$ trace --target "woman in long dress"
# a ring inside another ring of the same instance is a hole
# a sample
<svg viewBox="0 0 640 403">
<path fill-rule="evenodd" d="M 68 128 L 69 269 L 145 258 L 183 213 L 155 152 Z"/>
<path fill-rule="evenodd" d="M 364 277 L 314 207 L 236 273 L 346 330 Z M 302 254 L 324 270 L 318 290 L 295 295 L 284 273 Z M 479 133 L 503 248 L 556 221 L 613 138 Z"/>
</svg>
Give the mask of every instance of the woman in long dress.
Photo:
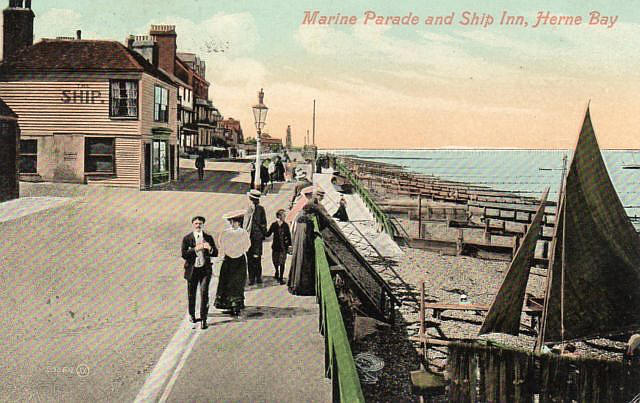
<svg viewBox="0 0 640 403">
<path fill-rule="evenodd" d="M 312 219 L 315 207 L 312 203 L 308 203 L 303 209 L 303 213 L 298 216 L 296 222 L 293 238 L 293 252 L 288 280 L 288 288 L 290 293 L 294 295 L 315 295 L 315 264 L 314 229 Z"/>
<path fill-rule="evenodd" d="M 247 265 L 246 254 L 251 244 L 248 232 L 242 228 L 242 221 L 246 210 L 238 210 L 224 215 L 223 218 L 229 220 L 231 227 L 224 230 L 220 235 L 218 240 L 219 256 L 224 256 L 220 272 L 219 280 L 214 305 L 217 309 L 228 310 L 232 315 L 237 316 L 244 307 L 244 289 L 247 277 Z"/>
</svg>

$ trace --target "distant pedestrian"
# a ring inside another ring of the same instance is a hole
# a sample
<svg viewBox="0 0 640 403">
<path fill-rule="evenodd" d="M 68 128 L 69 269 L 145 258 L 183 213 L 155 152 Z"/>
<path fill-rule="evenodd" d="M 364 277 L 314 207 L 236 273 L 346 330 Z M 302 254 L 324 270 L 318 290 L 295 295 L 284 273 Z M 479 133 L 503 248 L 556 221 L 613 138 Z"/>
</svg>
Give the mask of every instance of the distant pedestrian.
<svg viewBox="0 0 640 403">
<path fill-rule="evenodd" d="M 286 181 L 285 180 L 285 168 L 281 158 L 277 156 L 276 161 L 276 175 L 277 181 L 282 182 Z"/>
<path fill-rule="evenodd" d="M 255 164 L 256 163 L 252 162 L 250 164 L 250 189 L 248 190 L 251 190 L 255 188 L 255 179 L 256 169 Z"/>
<path fill-rule="evenodd" d="M 261 184 L 260 189 L 261 193 L 265 194 L 266 196 L 267 192 L 266 191 L 270 178 L 267 166 L 263 163 L 260 168 L 260 178 Z"/>
<path fill-rule="evenodd" d="M 281 209 L 276 213 L 276 221 L 273 222 L 266 233 L 266 237 L 273 235 L 272 248 L 272 259 L 275 271 L 274 277 L 280 284 L 284 284 L 283 278 L 287 254 L 292 244 L 290 230 L 288 224 L 284 222 L 285 214 L 285 210 Z"/>
<path fill-rule="evenodd" d="M 333 215 L 333 217 L 340 221 L 349 221 L 348 214 L 347 215 L 346 205 L 347 203 L 344 197 L 345 196 L 341 196 L 339 203 L 339 206 L 337 210 Z"/>
<path fill-rule="evenodd" d="M 273 184 L 276 179 L 277 179 L 276 174 L 276 166 L 275 161 L 271 160 L 268 165 L 268 169 L 270 184 L 270 191 L 273 191 Z"/>
<path fill-rule="evenodd" d="M 263 243 L 267 229 L 266 213 L 264 208 L 259 204 L 261 193 L 256 190 L 251 190 L 248 194 L 250 203 L 244 217 L 243 226 L 250 236 L 251 244 L 250 248 L 247 254 L 249 281 L 248 285 L 258 284 L 262 283 L 262 272 L 261 259 L 263 248 Z"/>
<path fill-rule="evenodd" d="M 307 178 L 306 172 L 300 170 L 296 176 L 296 183 L 294 187 L 294 190 L 290 205 L 292 208 L 295 202 L 295 201 L 300 194 L 302 190 L 313 185 Z"/>
<path fill-rule="evenodd" d="M 195 167 L 197 168 L 198 176 L 198 177 L 201 182 L 204 178 L 204 174 L 205 160 L 202 154 L 199 154 L 195 161 Z"/>
<path fill-rule="evenodd" d="M 211 257 L 217 256 L 218 254 L 213 238 L 202 230 L 205 222 L 205 218 L 201 216 L 197 216 L 192 219 L 193 231 L 188 234 L 182 239 L 181 252 L 182 257 L 185 261 L 184 266 L 184 277 L 187 281 L 188 291 L 188 312 L 192 323 L 196 323 L 195 310 L 196 294 L 198 285 L 200 285 L 200 293 L 201 297 L 200 310 L 201 329 L 206 329 L 209 300 L 209 286 L 212 274 Z"/>
<path fill-rule="evenodd" d="M 230 228 L 224 229 L 218 238 L 219 252 L 223 258 L 214 305 L 218 309 L 226 310 L 232 315 L 237 316 L 244 307 L 244 288 L 247 277 L 247 260 L 246 253 L 249 249 L 251 245 L 248 232 L 242 227 L 245 210 L 238 210 L 223 215 L 224 219 L 228 220 L 230 224 Z"/>
</svg>

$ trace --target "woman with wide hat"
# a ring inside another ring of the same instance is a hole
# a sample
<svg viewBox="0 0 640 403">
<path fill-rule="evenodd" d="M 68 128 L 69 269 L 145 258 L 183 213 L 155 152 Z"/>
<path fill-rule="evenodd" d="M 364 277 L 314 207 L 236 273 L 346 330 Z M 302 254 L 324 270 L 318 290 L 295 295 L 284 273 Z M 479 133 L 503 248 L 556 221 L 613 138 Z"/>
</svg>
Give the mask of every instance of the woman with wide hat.
<svg viewBox="0 0 640 403">
<path fill-rule="evenodd" d="M 247 264 L 246 253 L 251 245 L 248 232 L 242 226 L 243 218 L 245 214 L 245 210 L 236 210 L 223 215 L 223 218 L 229 221 L 231 227 L 223 230 L 218 239 L 219 256 L 223 256 L 223 262 L 221 268 L 214 306 L 218 309 L 226 310 L 236 317 L 244 307 L 244 289 L 247 276 Z"/>
</svg>

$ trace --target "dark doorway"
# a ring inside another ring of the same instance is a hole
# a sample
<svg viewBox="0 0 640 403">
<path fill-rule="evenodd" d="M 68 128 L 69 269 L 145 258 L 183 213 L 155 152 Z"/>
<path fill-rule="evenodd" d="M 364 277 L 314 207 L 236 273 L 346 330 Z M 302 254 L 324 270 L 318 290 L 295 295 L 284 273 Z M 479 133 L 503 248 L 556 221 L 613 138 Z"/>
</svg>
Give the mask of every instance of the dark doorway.
<svg viewBox="0 0 640 403">
<path fill-rule="evenodd" d="M 151 186 L 151 144 L 147 142 L 144 146 L 144 188 L 148 190 Z"/>
<path fill-rule="evenodd" d="M 170 144 L 170 179 L 171 181 L 175 180 L 176 176 L 176 170 L 175 172 L 176 162 L 176 146 L 172 144 L 171 146 Z"/>
</svg>

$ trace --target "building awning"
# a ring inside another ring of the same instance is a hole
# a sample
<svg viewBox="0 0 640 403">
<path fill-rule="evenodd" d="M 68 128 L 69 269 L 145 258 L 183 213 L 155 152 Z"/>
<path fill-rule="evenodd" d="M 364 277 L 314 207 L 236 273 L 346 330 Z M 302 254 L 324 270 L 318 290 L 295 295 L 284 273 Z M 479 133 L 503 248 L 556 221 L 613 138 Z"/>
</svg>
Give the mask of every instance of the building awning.
<svg viewBox="0 0 640 403">
<path fill-rule="evenodd" d="M 163 127 L 155 127 L 151 129 L 151 130 L 153 137 L 162 137 L 168 139 L 171 135 L 173 132 L 171 129 Z"/>
</svg>

